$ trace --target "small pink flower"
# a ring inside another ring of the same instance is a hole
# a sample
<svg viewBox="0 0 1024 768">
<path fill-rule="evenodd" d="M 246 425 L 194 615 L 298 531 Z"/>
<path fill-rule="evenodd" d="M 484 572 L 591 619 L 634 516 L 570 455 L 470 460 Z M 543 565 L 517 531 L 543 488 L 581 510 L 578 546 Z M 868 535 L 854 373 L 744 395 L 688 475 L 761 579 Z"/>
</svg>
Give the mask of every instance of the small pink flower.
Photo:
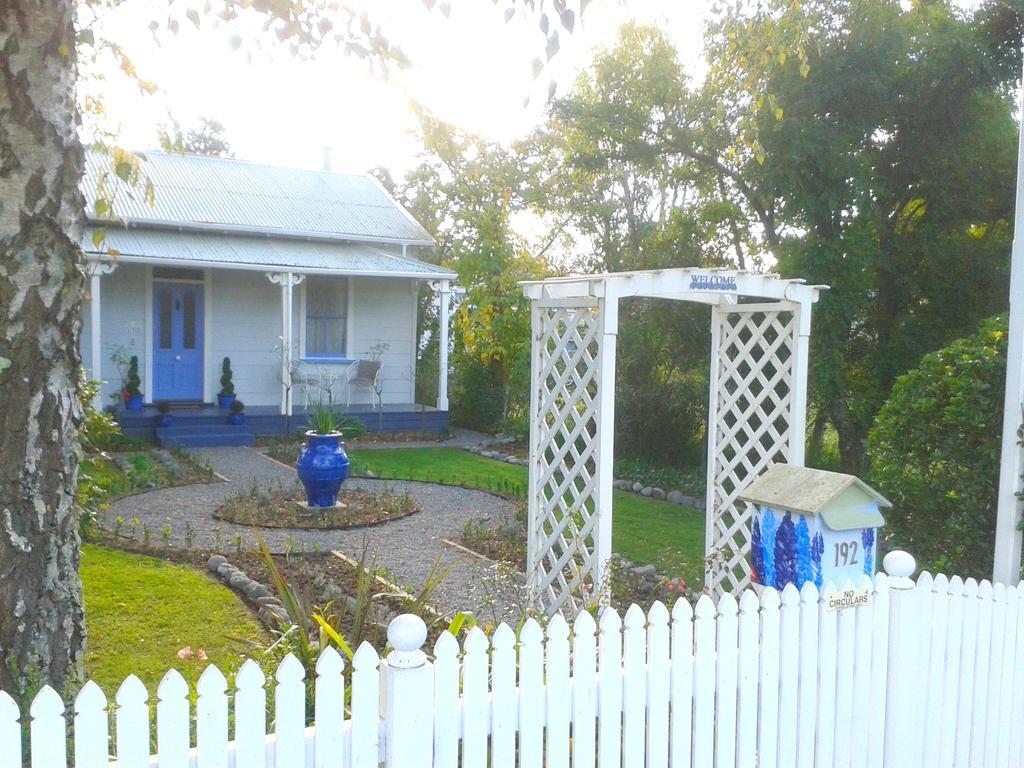
<svg viewBox="0 0 1024 768">
<path fill-rule="evenodd" d="M 193 654 L 192 650 L 190 646 L 186 646 L 177 652 L 178 657 L 183 660 L 188 660 L 193 658 Z"/>
<path fill-rule="evenodd" d="M 588 593 L 591 591 L 592 585 L 585 583 L 580 586 L 582 586 L 582 590 L 584 593 Z"/>
<path fill-rule="evenodd" d="M 196 653 L 195 658 L 200 661 L 207 661 L 208 659 L 207 655 L 203 649 L 201 649 Z"/>
</svg>

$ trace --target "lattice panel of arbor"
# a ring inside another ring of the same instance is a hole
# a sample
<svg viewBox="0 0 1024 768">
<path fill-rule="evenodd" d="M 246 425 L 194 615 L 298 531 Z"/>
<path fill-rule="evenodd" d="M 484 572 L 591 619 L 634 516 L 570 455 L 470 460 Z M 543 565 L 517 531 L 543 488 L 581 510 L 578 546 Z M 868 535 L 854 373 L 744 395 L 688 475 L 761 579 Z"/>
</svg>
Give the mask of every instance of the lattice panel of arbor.
<svg viewBox="0 0 1024 768">
<path fill-rule="evenodd" d="M 713 313 L 713 322 L 717 323 L 718 346 L 716 358 L 717 385 L 712 395 L 713 444 L 708 447 L 714 457 L 710 547 L 705 584 L 716 594 L 743 589 L 750 585 L 750 568 L 746 558 L 750 550 L 752 512 L 749 504 L 737 501 L 736 496 L 745 485 L 772 464 L 789 461 L 792 411 L 793 367 L 797 328 L 795 314 L 790 311 L 747 311 L 739 305 Z"/>
<path fill-rule="evenodd" d="M 579 595 L 599 583 L 597 543 L 597 515 L 598 387 L 600 359 L 601 314 L 597 306 L 571 307 L 535 307 L 535 339 L 532 378 L 533 393 L 529 549 L 529 579 L 550 615 L 562 609 L 578 610 Z"/>
</svg>

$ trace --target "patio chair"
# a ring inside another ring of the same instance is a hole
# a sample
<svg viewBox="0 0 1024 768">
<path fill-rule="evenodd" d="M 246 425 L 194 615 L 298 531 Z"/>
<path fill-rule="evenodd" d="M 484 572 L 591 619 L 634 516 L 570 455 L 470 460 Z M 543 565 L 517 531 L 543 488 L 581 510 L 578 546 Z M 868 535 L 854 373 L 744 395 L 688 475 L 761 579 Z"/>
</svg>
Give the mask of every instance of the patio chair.
<svg viewBox="0 0 1024 768">
<path fill-rule="evenodd" d="M 351 368 L 353 374 L 348 380 L 349 394 L 350 399 L 352 389 L 369 389 L 372 394 L 372 401 L 374 405 L 382 410 L 382 383 L 381 379 L 382 365 L 379 360 L 359 360 L 356 365 Z"/>
<path fill-rule="evenodd" d="M 293 382 L 303 387 L 305 409 L 307 410 L 313 401 L 321 402 L 325 399 L 339 406 L 342 401 L 347 402 L 349 396 L 347 383 L 349 378 L 348 372 L 340 375 L 328 372 L 325 368 L 318 369 L 300 369 Z"/>
</svg>

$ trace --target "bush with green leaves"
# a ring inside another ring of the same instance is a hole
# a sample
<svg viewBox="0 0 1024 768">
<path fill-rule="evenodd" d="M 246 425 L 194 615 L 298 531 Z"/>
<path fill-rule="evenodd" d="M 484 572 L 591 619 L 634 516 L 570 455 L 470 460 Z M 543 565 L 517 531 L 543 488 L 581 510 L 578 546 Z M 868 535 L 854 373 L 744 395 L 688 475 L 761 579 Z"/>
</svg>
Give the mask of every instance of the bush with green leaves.
<svg viewBox="0 0 1024 768">
<path fill-rule="evenodd" d="M 887 516 L 883 535 L 888 544 L 909 550 L 922 568 L 983 578 L 991 574 L 1000 462 L 1000 440 L 1005 382 L 1007 323 L 1005 317 L 985 321 L 976 335 L 955 341 L 941 350 L 925 356 L 918 367 L 897 379 L 890 397 L 878 415 L 869 436 L 870 482 L 894 504 Z"/>
<path fill-rule="evenodd" d="M 221 386 L 220 395 L 226 397 L 231 396 L 235 394 L 235 389 L 233 383 L 233 374 L 229 357 L 224 357 L 222 363 L 222 373 L 220 379 Z"/>
</svg>

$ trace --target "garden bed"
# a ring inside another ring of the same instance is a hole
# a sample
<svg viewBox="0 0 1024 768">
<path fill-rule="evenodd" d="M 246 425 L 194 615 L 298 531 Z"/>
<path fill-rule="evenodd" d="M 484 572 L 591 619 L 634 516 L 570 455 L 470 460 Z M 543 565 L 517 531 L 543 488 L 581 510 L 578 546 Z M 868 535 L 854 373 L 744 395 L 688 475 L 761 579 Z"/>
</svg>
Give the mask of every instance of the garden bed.
<svg viewBox="0 0 1024 768">
<path fill-rule="evenodd" d="M 337 498 L 342 506 L 323 509 L 309 509 L 305 504 L 305 497 L 293 491 L 282 490 L 242 495 L 230 498 L 213 512 L 214 517 L 233 523 L 259 527 L 331 530 L 374 526 L 397 520 L 419 512 L 420 508 L 409 495 L 376 494 L 361 490 L 346 489 Z"/>
</svg>

